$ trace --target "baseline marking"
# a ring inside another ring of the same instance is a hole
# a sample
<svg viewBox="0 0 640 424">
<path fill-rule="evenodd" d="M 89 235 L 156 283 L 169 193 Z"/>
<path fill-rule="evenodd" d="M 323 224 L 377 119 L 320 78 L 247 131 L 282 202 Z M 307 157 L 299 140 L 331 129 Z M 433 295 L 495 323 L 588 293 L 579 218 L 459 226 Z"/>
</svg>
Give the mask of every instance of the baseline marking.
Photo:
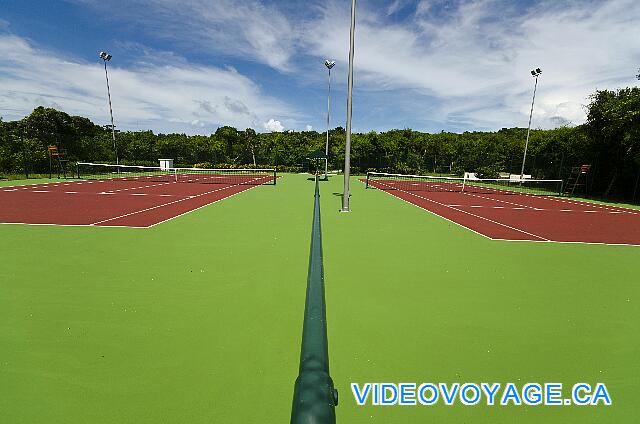
<svg viewBox="0 0 640 424">
<path fill-rule="evenodd" d="M 244 184 L 236 184 L 214 190 L 206 192 L 186 198 L 177 200 L 148 208 L 114 217 L 92 223 L 91 225 L 96 225 L 107 222 L 122 218 L 156 209 L 177 203 L 206 195 L 223 190 L 239 186 Z M 249 180 L 253 181 L 261 179 L 262 177 Z"/>
<path fill-rule="evenodd" d="M 608 207 L 587 202 L 567 201 L 556 199 L 546 196 L 535 196 L 524 194 L 525 196 L 537 199 L 556 201 L 580 206 L 602 209 L 602 212 L 609 213 L 625 213 L 635 215 L 640 215 L 640 213 L 627 209 L 616 207 Z M 464 192 L 466 195 L 492 201 L 519 206 L 535 210 L 541 210 L 556 211 L 559 209 L 541 209 L 529 205 L 502 200 L 490 197 L 481 196 L 481 195 Z M 576 212 L 586 212 L 581 210 L 561 209 L 558 211 L 565 212 L 571 211 Z M 593 213 L 598 211 L 589 211 Z"/>
<path fill-rule="evenodd" d="M 500 222 L 496 221 L 465 211 L 461 209 L 455 208 L 443 203 L 430 199 L 415 194 L 401 189 L 394 188 L 387 186 L 391 188 L 405 193 L 439 205 L 474 217 L 480 219 L 484 220 L 509 229 L 531 236 L 539 239 L 545 241 L 551 241 L 551 240 L 535 234 L 516 228 Z M 376 182 L 376 183 L 384 185 L 383 183 Z M 435 214 L 439 216 L 439 214 Z"/>
</svg>

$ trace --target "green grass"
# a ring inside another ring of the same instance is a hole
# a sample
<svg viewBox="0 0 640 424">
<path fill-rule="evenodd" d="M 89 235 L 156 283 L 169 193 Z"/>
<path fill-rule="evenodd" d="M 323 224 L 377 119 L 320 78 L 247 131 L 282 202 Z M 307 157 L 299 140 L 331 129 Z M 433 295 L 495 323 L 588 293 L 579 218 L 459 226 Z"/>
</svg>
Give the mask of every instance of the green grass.
<svg viewBox="0 0 640 424">
<path fill-rule="evenodd" d="M 0 225 L 0 410 L 5 423 L 213 423 L 288 422 L 298 364 L 313 202 L 313 182 L 303 175 L 287 175 L 274 186 L 260 187 L 149 229 Z M 352 213 L 339 213 L 342 177 L 335 176 L 321 185 L 322 218 L 331 373 L 342 398 L 336 412 L 340 423 L 631 423 L 637 415 L 636 396 L 640 391 L 639 293 L 640 247 L 491 241 L 353 180 Z M 606 383 L 614 402 L 612 407 L 444 407 L 357 407 L 349 387 L 350 382 L 561 382 L 569 386 L 578 381 Z"/>
<path fill-rule="evenodd" d="M 0 187 L 4 186 L 27 185 L 40 184 L 49 183 L 53 181 L 61 181 L 61 180 L 54 178 L 50 180 L 50 179 L 43 177 L 42 178 L 24 179 L 18 179 L 0 180 Z M 24 178 L 24 176 L 21 177 Z"/>
<path fill-rule="evenodd" d="M 25 174 L 23 173 L 21 174 L 0 174 L 0 181 L 1 181 L 10 180 L 8 181 L 24 180 L 25 178 Z M 31 173 L 33 174 L 29 174 L 29 180 L 32 179 L 47 179 L 49 178 L 49 174 L 35 174 Z M 57 173 L 54 174 L 57 176 Z"/>
</svg>

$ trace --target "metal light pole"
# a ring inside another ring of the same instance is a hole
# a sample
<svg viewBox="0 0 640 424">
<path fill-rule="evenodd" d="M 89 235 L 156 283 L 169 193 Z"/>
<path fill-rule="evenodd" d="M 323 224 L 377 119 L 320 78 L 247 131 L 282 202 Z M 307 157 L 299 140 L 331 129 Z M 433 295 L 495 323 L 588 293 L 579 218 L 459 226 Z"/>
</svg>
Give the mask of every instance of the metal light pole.
<svg viewBox="0 0 640 424">
<path fill-rule="evenodd" d="M 352 0 L 351 15 L 350 40 L 348 75 L 348 87 L 347 112 L 345 156 L 344 173 L 344 186 L 341 212 L 350 212 L 349 201 L 350 194 L 349 189 L 350 167 L 351 130 L 352 124 L 352 101 L 353 79 L 354 37 L 355 39 L 356 7 L 356 0 Z"/>
<path fill-rule="evenodd" d="M 530 113 L 528 128 L 526 140 L 525 145 L 523 160 L 521 169 L 520 180 L 523 181 L 525 163 L 526 159 L 528 144 L 529 140 L 532 117 L 537 87 L 538 78 L 542 71 L 539 67 L 531 71 L 531 75 L 535 78 L 535 82 L 533 96 Z"/>
<path fill-rule="evenodd" d="M 102 60 L 103 58 L 105 73 L 106 81 L 108 96 L 108 100 L 110 112 L 113 146 L 116 158 L 116 164 L 119 165 L 119 161 L 115 136 L 115 129 L 112 108 L 112 104 L 110 94 L 110 90 L 108 77 L 107 66 L 107 62 L 111 60 L 112 55 L 105 52 L 100 52 L 99 55 Z"/>
<path fill-rule="evenodd" d="M 335 61 L 327 59 L 324 63 L 328 70 L 328 98 L 327 121 L 327 134 L 326 138 L 325 161 L 325 179 L 328 179 L 328 165 L 329 143 L 329 139 L 330 117 L 330 105 L 331 83 L 331 69 L 335 66 Z"/>
</svg>

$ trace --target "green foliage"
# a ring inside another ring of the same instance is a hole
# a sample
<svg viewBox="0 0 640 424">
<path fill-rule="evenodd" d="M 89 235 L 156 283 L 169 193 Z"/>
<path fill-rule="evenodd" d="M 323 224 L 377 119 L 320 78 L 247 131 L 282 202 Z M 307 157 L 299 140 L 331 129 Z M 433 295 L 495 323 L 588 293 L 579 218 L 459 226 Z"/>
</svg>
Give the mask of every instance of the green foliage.
<svg viewBox="0 0 640 424">
<path fill-rule="evenodd" d="M 537 178 L 567 179 L 573 166 L 592 164 L 589 186 L 593 195 L 608 195 L 619 198 L 632 198 L 640 164 L 640 88 L 626 88 L 615 91 L 598 91 L 590 98 L 587 123 L 581 126 L 531 131 L 525 172 Z M 465 172 L 473 172 L 484 177 L 496 177 L 501 173 L 520 173 L 526 132 L 525 128 L 504 128 L 496 132 L 424 133 L 405 128 L 379 133 L 352 134 L 351 166 L 353 174 L 364 173 L 370 170 L 405 173 L 461 175 Z M 274 133 L 257 133 L 252 129 L 239 130 L 229 126 L 222 126 L 211 135 L 155 134 L 151 131 L 121 132 L 116 135 L 120 161 L 127 164 L 158 165 L 158 158 L 173 158 L 177 166 L 230 167 L 277 166 L 279 171 L 299 172 L 307 169 L 306 155 L 317 149 L 324 149 L 327 134 L 313 131 Z M 24 173 L 25 166 L 31 173 L 48 173 L 47 146 L 54 144 L 66 149 L 71 161 L 115 162 L 111 133 L 88 120 L 49 108 L 39 107 L 21 121 L 5 122 L 0 119 L 0 173 Z M 329 163 L 331 168 L 341 170 L 344 161 L 345 129 L 338 127 L 330 131 Z"/>
<path fill-rule="evenodd" d="M 608 183 L 604 194 L 606 196 L 615 191 L 621 180 L 632 179 L 637 163 L 635 158 L 640 152 L 640 88 L 624 88 L 616 91 L 598 91 L 592 95 L 588 111 L 586 128 L 591 139 L 594 143 L 593 149 L 599 153 L 604 166 L 607 170 Z"/>
</svg>

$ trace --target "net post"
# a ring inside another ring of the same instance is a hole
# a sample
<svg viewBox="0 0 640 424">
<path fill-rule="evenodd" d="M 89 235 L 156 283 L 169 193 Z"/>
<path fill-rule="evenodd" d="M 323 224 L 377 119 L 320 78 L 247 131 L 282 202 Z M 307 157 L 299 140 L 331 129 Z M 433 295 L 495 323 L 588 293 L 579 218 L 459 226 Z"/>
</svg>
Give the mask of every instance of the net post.
<svg viewBox="0 0 640 424">
<path fill-rule="evenodd" d="M 366 181 L 366 183 L 365 188 L 368 189 L 369 187 L 370 172 L 367 172 Z"/>
<path fill-rule="evenodd" d="M 465 193 L 466 177 L 466 171 L 463 175 L 463 181 L 462 188 L 461 192 Z"/>
<path fill-rule="evenodd" d="M 273 184 L 275 187 L 277 180 L 277 170 L 275 167 L 273 170 Z"/>
<path fill-rule="evenodd" d="M 80 166 L 79 162 L 76 162 L 76 170 L 77 178 L 80 179 Z"/>
</svg>

